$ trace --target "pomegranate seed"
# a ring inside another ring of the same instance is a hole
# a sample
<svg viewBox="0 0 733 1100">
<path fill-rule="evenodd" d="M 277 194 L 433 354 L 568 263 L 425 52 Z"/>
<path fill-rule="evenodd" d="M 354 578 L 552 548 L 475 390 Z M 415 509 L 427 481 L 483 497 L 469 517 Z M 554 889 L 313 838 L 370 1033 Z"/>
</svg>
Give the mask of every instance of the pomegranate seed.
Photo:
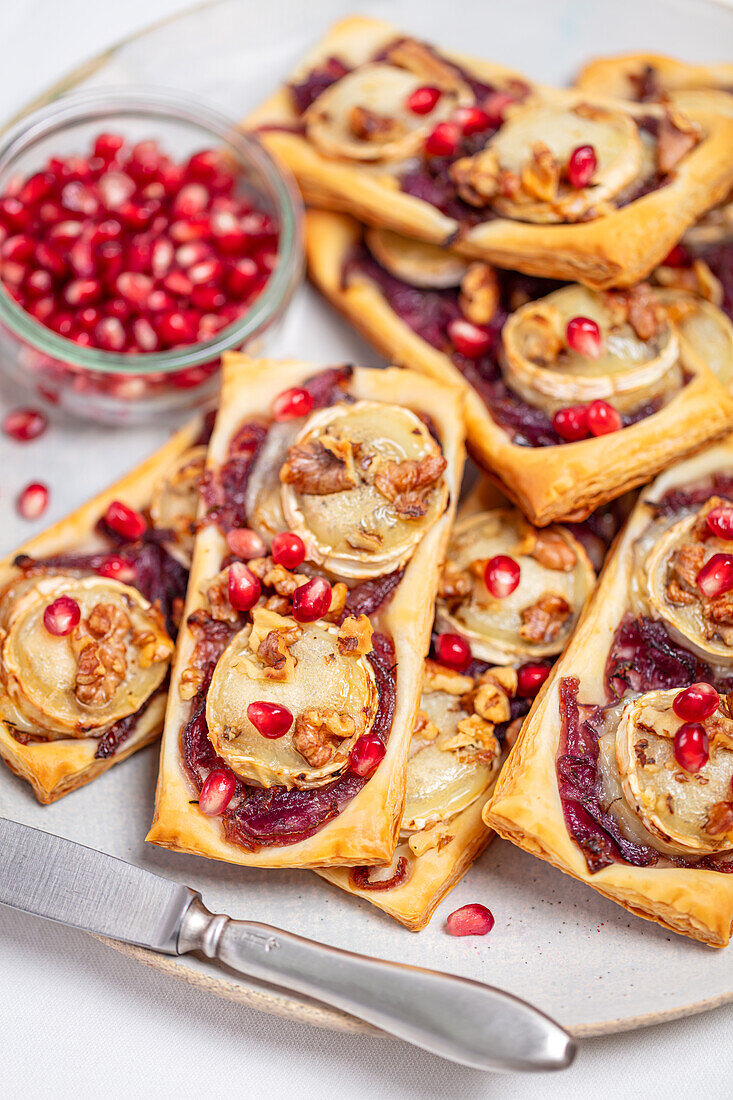
<svg viewBox="0 0 733 1100">
<path fill-rule="evenodd" d="M 191 295 L 191 301 L 198 308 L 209 312 L 221 309 L 227 301 L 226 294 L 215 286 L 204 286 L 198 285 L 193 288 Z M 214 319 L 217 323 L 212 333 L 217 331 L 226 324 L 225 319 L 216 317 Z M 199 338 L 201 338 L 201 333 L 199 330 Z"/>
<path fill-rule="evenodd" d="M 700 592 L 707 598 L 713 598 L 723 594 L 733 589 L 733 556 L 725 553 L 717 553 L 712 555 L 699 571 L 697 578 L 697 585 Z"/>
<path fill-rule="evenodd" d="M 7 195 L 0 200 L 0 219 L 11 228 L 18 229 L 24 229 L 30 224 L 31 217 L 26 207 L 15 197 Z"/>
<path fill-rule="evenodd" d="M 173 211 L 177 216 L 186 218 L 204 211 L 209 205 L 210 197 L 206 187 L 199 183 L 190 183 L 181 188 L 173 204 Z"/>
<path fill-rule="evenodd" d="M 41 202 L 49 193 L 52 189 L 55 183 L 54 177 L 50 173 L 44 172 L 39 172 L 30 177 L 21 188 L 18 194 L 18 200 L 27 206 L 35 205 Z"/>
<path fill-rule="evenodd" d="M 119 555 L 111 554 L 97 567 L 97 574 L 103 577 L 116 580 L 122 583 L 132 584 L 136 578 L 136 571 L 133 564 Z"/>
<path fill-rule="evenodd" d="M 438 636 L 435 642 L 436 659 L 442 664 L 462 672 L 471 663 L 472 655 L 469 644 L 459 635 L 452 633 L 447 633 Z"/>
<path fill-rule="evenodd" d="M 601 336 L 599 326 L 590 318 L 580 316 L 572 318 L 568 323 L 566 330 L 566 338 L 568 346 L 578 354 L 591 359 L 599 359 L 601 352 Z"/>
<path fill-rule="evenodd" d="M 155 321 L 159 337 L 163 343 L 172 346 L 191 343 L 195 341 L 197 334 L 197 326 L 188 314 L 174 310 L 163 314 Z"/>
<path fill-rule="evenodd" d="M 331 585 L 323 577 L 315 577 L 304 584 L 295 589 L 292 596 L 293 616 L 298 622 L 313 622 L 320 618 L 327 613 L 330 607 L 332 595 Z"/>
<path fill-rule="evenodd" d="M 518 680 L 518 684 L 517 691 L 518 695 L 524 698 L 534 698 L 537 694 L 549 675 L 550 669 L 547 665 L 537 664 L 527 664 L 522 666 L 517 670 Z"/>
<path fill-rule="evenodd" d="M 673 708 L 676 715 L 685 721 L 699 722 L 711 716 L 719 706 L 719 697 L 717 691 L 710 685 L 704 682 L 698 682 L 681 691 L 674 699 Z"/>
<path fill-rule="evenodd" d="M 104 515 L 104 522 L 110 529 L 128 541 L 135 541 L 141 538 L 147 529 L 147 522 L 142 514 L 122 502 L 115 500 L 110 503 Z"/>
<path fill-rule="evenodd" d="M 223 274 L 223 268 L 221 262 L 216 259 L 209 259 L 197 264 L 192 265 L 188 270 L 188 275 L 194 285 L 219 281 Z"/>
<path fill-rule="evenodd" d="M 446 920 L 446 931 L 453 936 L 464 936 L 475 935 L 482 936 L 488 934 L 494 926 L 494 917 L 488 908 L 479 903 L 470 903 L 456 910 L 449 915 Z"/>
<path fill-rule="evenodd" d="M 674 737 L 674 753 L 677 763 L 685 770 L 694 774 L 698 773 L 707 762 L 709 758 L 709 745 L 707 733 L 702 725 L 696 722 L 687 722 L 680 727 Z"/>
<path fill-rule="evenodd" d="M 136 190 L 136 184 L 130 176 L 122 172 L 110 171 L 100 177 L 97 185 L 103 205 L 109 210 L 118 211 L 129 201 Z"/>
<path fill-rule="evenodd" d="M 170 227 L 169 234 L 172 240 L 180 244 L 199 241 L 208 236 L 210 231 L 210 223 L 207 214 L 201 213 L 182 220 L 175 221 Z"/>
<path fill-rule="evenodd" d="M 407 109 L 413 113 L 419 115 L 427 115 L 435 108 L 441 97 L 442 93 L 439 88 L 431 86 L 422 86 L 417 88 L 407 97 L 406 104 Z"/>
<path fill-rule="evenodd" d="M 175 262 L 182 267 L 187 269 L 208 259 L 212 256 L 212 251 L 209 245 L 202 241 L 194 241 L 178 247 L 175 252 Z M 188 276 L 190 279 L 190 272 Z"/>
<path fill-rule="evenodd" d="M 186 297 L 191 295 L 193 287 L 192 282 L 184 272 L 172 271 L 163 280 L 163 287 L 172 294 L 178 296 Z"/>
<path fill-rule="evenodd" d="M 593 436 L 600 436 L 620 430 L 624 426 L 621 417 L 615 408 L 603 400 L 596 400 L 588 406 L 586 415 L 588 428 Z"/>
<path fill-rule="evenodd" d="M 151 352 L 157 350 L 158 346 L 158 338 L 156 333 L 149 321 L 144 318 L 137 318 L 133 324 L 133 335 L 135 340 L 142 352 Z"/>
<path fill-rule="evenodd" d="M 487 112 L 476 106 L 459 108 L 455 113 L 455 118 L 459 125 L 464 136 L 468 136 L 475 133 L 482 132 L 488 129 L 492 126 L 492 120 Z"/>
<path fill-rule="evenodd" d="M 222 167 L 220 154 L 215 150 L 203 150 L 193 154 L 189 159 L 184 170 L 189 179 L 206 182 L 219 173 Z"/>
<path fill-rule="evenodd" d="M 274 562 L 281 565 L 290 570 L 294 569 L 301 565 L 305 559 L 306 553 L 304 542 L 298 535 L 291 532 L 283 532 L 274 536 L 271 545 L 271 552 Z"/>
<path fill-rule="evenodd" d="M 486 586 L 491 595 L 499 599 L 505 598 L 515 591 L 519 584 L 521 572 L 519 564 L 512 558 L 506 555 L 497 555 L 488 560 L 485 568 L 484 577 Z"/>
<path fill-rule="evenodd" d="M 62 277 L 67 272 L 67 265 L 66 260 L 62 254 L 55 248 L 49 245 L 44 242 L 40 242 L 37 246 L 35 252 L 35 259 L 38 264 L 56 278 Z"/>
<path fill-rule="evenodd" d="M 553 417 L 553 427 L 556 433 L 563 439 L 570 442 L 578 441 L 587 438 L 589 431 L 586 406 L 573 406 L 558 410 Z"/>
<path fill-rule="evenodd" d="M 126 340 L 125 331 L 119 319 L 115 317 L 106 317 L 99 322 L 95 329 L 95 335 L 98 346 L 104 350 L 115 352 L 120 351 L 124 348 Z"/>
<path fill-rule="evenodd" d="M 568 180 L 571 186 L 577 189 L 585 188 L 590 183 L 597 168 L 597 157 L 592 145 L 583 145 L 575 148 L 570 156 L 567 171 Z"/>
<path fill-rule="evenodd" d="M 18 408 L 7 413 L 3 421 L 3 430 L 5 434 L 20 442 L 27 442 L 35 439 L 44 433 L 48 426 L 48 419 L 42 411 L 31 408 Z"/>
<path fill-rule="evenodd" d="M 229 294 L 235 298 L 242 298 L 249 294 L 253 287 L 259 273 L 256 263 L 250 258 L 243 258 L 235 263 L 226 275 L 226 287 Z"/>
<path fill-rule="evenodd" d="M 263 701 L 256 701 L 247 706 L 247 715 L 251 723 L 261 735 L 269 739 L 277 739 L 285 735 L 289 730 L 293 722 L 293 715 L 289 709 L 280 705 Z"/>
<path fill-rule="evenodd" d="M 173 310 L 175 306 L 175 300 L 166 290 L 153 290 L 148 297 L 146 305 L 147 309 L 153 312 L 159 312 L 164 310 L 169 311 Z"/>
<path fill-rule="evenodd" d="M 244 611 L 250 610 L 260 597 L 261 589 L 260 582 L 247 566 L 240 562 L 235 562 L 228 567 L 228 597 L 231 606 L 237 610 Z"/>
<path fill-rule="evenodd" d="M 199 809 L 207 816 L 217 816 L 224 812 L 230 803 L 236 787 L 236 780 L 233 773 L 219 769 L 213 769 L 202 786 L 199 796 Z"/>
<path fill-rule="evenodd" d="M 232 553 L 245 561 L 254 558 L 264 557 L 267 551 L 265 541 L 254 531 L 247 528 L 229 530 L 226 536 L 227 545 Z"/>
<path fill-rule="evenodd" d="M 313 405 L 313 398 L 309 391 L 303 388 L 295 387 L 283 392 L 276 397 L 272 405 L 272 413 L 275 421 L 285 421 L 306 416 L 311 412 Z"/>
<path fill-rule="evenodd" d="M 360 736 L 352 747 L 349 760 L 351 770 L 362 777 L 367 777 L 372 774 L 384 758 L 386 754 L 386 749 L 383 743 L 376 734 L 371 733 Z"/>
<path fill-rule="evenodd" d="M 26 234 L 17 234 L 6 239 L 0 250 L 3 260 L 7 260 L 15 262 L 23 262 L 29 259 L 33 256 L 35 249 L 35 243 L 32 237 Z"/>
<path fill-rule="evenodd" d="M 44 297 L 30 303 L 27 308 L 29 313 L 37 320 L 42 323 L 47 324 L 54 311 L 54 299 L 50 297 Z"/>
<path fill-rule="evenodd" d="M 63 297 L 68 305 L 83 307 L 99 300 L 102 295 L 102 287 L 98 280 L 94 279 L 77 279 L 71 281 L 67 286 L 64 292 Z"/>
<path fill-rule="evenodd" d="M 681 268 L 689 266 L 691 262 L 691 258 L 688 252 L 681 244 L 677 244 L 671 250 L 663 261 L 661 266 L 665 266 Z"/>
<path fill-rule="evenodd" d="M 153 287 L 153 282 L 150 277 L 138 272 L 124 272 L 117 277 L 115 285 L 118 293 L 133 306 L 138 308 L 144 305 Z"/>
<path fill-rule="evenodd" d="M 733 507 L 720 506 L 712 509 L 707 515 L 706 518 L 707 525 L 712 534 L 721 539 L 726 540 L 733 540 Z"/>
<path fill-rule="evenodd" d="M 79 604 L 72 598 L 63 594 L 45 608 L 43 618 L 44 626 L 48 633 L 61 637 L 69 635 L 79 623 L 81 618 L 81 612 Z"/>
<path fill-rule="evenodd" d="M 447 329 L 448 335 L 456 351 L 465 357 L 474 360 L 481 358 L 488 350 L 492 342 L 491 333 L 467 320 L 460 318 L 455 318 L 448 325 Z"/>
<path fill-rule="evenodd" d="M 442 122 L 437 125 L 427 138 L 425 144 L 425 151 L 428 156 L 447 157 L 454 156 L 457 150 L 460 137 L 460 131 L 458 125 L 452 122 Z"/>
<path fill-rule="evenodd" d="M 124 139 L 121 135 L 113 133 L 101 133 L 96 137 L 93 148 L 94 156 L 106 161 L 112 161 L 124 145 Z"/>
<path fill-rule="evenodd" d="M 72 334 L 74 327 L 74 317 L 69 311 L 61 311 L 52 315 L 48 321 L 48 327 L 62 336 L 68 337 Z"/>
<path fill-rule="evenodd" d="M 49 490 L 43 483 L 35 482 L 25 487 L 19 495 L 17 501 L 17 510 L 22 517 L 29 520 L 34 520 L 40 517 L 46 510 L 49 500 Z"/>
<path fill-rule="evenodd" d="M 35 297 L 49 294 L 53 288 L 53 279 L 48 271 L 41 269 L 37 269 L 30 272 L 25 281 L 24 288 L 27 293 Z"/>
</svg>

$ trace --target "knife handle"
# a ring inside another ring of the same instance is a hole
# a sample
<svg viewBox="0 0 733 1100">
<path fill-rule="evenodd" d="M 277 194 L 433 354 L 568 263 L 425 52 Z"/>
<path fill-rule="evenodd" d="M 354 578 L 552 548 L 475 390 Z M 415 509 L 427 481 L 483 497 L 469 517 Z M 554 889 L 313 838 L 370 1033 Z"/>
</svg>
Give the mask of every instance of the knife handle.
<svg viewBox="0 0 733 1100">
<path fill-rule="evenodd" d="M 421 968 L 376 959 L 328 946 L 261 923 L 241 921 L 210 913 L 197 894 L 183 919 L 178 941 L 178 952 L 199 951 L 244 974 L 301 993 L 344 1011 L 402 1039 L 445 1058 L 479 1069 L 498 1071 L 544 1071 L 569 1067 L 577 1050 L 569 1035 L 541 1011 L 509 994 L 476 981 Z"/>
</svg>

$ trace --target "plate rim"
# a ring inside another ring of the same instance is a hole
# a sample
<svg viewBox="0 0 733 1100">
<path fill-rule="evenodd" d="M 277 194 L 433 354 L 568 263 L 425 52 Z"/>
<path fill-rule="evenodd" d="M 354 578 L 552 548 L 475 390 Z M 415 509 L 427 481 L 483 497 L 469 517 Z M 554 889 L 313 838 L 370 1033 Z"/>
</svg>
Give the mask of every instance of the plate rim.
<svg viewBox="0 0 733 1100">
<path fill-rule="evenodd" d="M 150 968 L 191 986 L 262 1013 L 330 1031 L 389 1038 L 385 1032 L 340 1010 L 283 989 L 271 994 L 268 989 L 245 985 L 246 979 L 231 981 L 198 971 L 184 961 L 186 956 L 165 956 L 148 949 L 91 933 L 87 933 L 113 950 Z M 120 51 L 136 41 L 205 9 L 221 5 L 228 0 L 198 0 L 117 39 L 109 46 L 73 67 L 25 103 L 0 126 L 0 135 L 28 115 L 65 94 L 96 72 Z M 624 1033 L 693 1016 L 733 1003 L 733 988 L 726 992 L 674 1008 L 585 1024 L 561 1025 L 575 1038 L 591 1038 Z M 733 19 L 733 0 L 696 0 L 696 4 L 724 11 Z M 660 0 L 671 7 L 676 0 Z"/>
</svg>

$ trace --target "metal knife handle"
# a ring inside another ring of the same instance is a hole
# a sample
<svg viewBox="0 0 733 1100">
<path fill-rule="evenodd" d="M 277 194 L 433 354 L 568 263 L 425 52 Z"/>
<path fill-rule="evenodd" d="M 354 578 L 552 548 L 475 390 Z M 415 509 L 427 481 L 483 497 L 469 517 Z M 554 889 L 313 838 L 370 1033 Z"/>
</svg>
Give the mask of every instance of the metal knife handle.
<svg viewBox="0 0 733 1100">
<path fill-rule="evenodd" d="M 379 960 L 324 945 L 261 923 L 241 921 L 210 913 L 197 895 L 184 916 L 178 942 L 179 953 L 197 950 L 244 974 L 309 996 L 338 1008 L 400 1038 L 450 1060 L 484 1070 L 503 1071 L 544 1071 L 569 1067 L 577 1050 L 574 1042 L 565 1031 L 537 1009 L 507 993 L 475 981 L 430 970 Z"/>
</svg>

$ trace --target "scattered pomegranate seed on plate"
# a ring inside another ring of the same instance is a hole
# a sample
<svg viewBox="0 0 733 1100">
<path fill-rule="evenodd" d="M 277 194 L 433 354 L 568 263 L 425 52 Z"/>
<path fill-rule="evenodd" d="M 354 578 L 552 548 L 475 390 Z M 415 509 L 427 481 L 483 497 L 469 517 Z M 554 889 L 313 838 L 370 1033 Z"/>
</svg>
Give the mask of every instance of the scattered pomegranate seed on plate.
<svg viewBox="0 0 733 1100">
<path fill-rule="evenodd" d="M 452 912 L 446 919 L 446 931 L 453 936 L 482 936 L 488 934 L 494 926 L 495 920 L 489 909 L 480 903 L 470 903 Z"/>
<path fill-rule="evenodd" d="M 262 736 L 271 739 L 279 739 L 289 731 L 293 722 L 293 714 L 287 707 L 266 701 L 255 701 L 247 706 L 247 716 L 252 724 Z"/>
<path fill-rule="evenodd" d="M 79 605 L 73 598 L 63 594 L 46 607 L 43 617 L 44 627 L 50 633 L 56 636 L 67 636 L 80 623 L 81 613 Z"/>
<path fill-rule="evenodd" d="M 5 434 L 19 442 L 26 442 L 34 440 L 44 433 L 48 426 L 48 419 L 42 411 L 27 407 L 13 409 L 7 413 L 3 421 L 3 430 Z"/>
<path fill-rule="evenodd" d="M 225 810 L 231 801 L 236 785 L 236 780 L 233 773 L 219 769 L 213 769 L 202 786 L 199 796 L 199 808 L 206 816 L 217 816 Z"/>
<path fill-rule="evenodd" d="M 49 501 L 49 491 L 45 483 L 35 482 L 26 486 L 19 495 L 17 499 L 17 510 L 22 517 L 29 520 L 34 520 L 38 518 L 46 511 Z"/>
</svg>

